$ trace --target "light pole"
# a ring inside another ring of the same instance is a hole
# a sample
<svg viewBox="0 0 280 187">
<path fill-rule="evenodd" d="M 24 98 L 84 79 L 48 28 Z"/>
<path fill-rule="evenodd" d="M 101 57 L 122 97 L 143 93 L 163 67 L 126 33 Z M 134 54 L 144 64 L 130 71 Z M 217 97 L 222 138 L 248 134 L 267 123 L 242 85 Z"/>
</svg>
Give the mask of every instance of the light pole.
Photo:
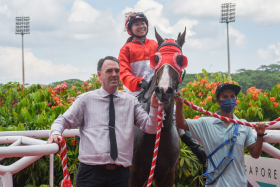
<svg viewBox="0 0 280 187">
<path fill-rule="evenodd" d="M 231 22 L 235 22 L 235 5 L 236 7 L 235 3 L 225 3 L 221 5 L 221 16 L 220 23 L 227 23 L 227 44 L 228 60 L 228 75 L 230 78 L 230 62 L 229 45 L 229 38 L 228 23 Z"/>
<path fill-rule="evenodd" d="M 22 72 L 23 82 L 23 86 L 25 86 L 25 82 L 24 69 L 24 48 L 23 35 L 26 34 L 30 34 L 30 19 L 29 17 L 25 17 L 21 16 L 23 17 L 16 17 L 16 25 L 15 34 L 21 34 L 22 36 Z"/>
</svg>

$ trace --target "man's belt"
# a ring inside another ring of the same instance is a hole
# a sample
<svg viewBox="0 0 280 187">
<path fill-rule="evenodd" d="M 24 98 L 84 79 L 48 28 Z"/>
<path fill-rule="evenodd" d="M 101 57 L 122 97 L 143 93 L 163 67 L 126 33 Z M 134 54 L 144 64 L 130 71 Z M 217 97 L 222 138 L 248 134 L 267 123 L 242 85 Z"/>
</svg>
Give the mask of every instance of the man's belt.
<svg viewBox="0 0 280 187">
<path fill-rule="evenodd" d="M 106 164 L 104 165 L 95 165 L 98 167 L 108 170 L 115 170 L 121 167 L 124 167 L 119 165 L 113 164 Z"/>
</svg>

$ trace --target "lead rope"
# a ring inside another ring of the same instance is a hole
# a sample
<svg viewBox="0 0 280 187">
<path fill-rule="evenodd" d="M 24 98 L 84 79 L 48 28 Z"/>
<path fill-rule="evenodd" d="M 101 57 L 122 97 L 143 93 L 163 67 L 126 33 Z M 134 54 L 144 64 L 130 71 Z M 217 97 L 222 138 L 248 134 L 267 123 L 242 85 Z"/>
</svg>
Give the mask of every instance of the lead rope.
<svg viewBox="0 0 280 187">
<path fill-rule="evenodd" d="M 67 147 L 65 139 L 61 136 L 60 137 L 59 135 L 58 140 L 61 140 L 62 143 L 57 145 L 59 145 L 60 159 L 61 157 L 61 159 L 63 170 L 63 179 L 61 183 L 61 187 L 73 187 L 68 170 L 67 165 Z"/>
<path fill-rule="evenodd" d="M 191 102 L 190 102 L 185 99 L 184 98 L 184 103 L 192 109 L 203 113 L 210 116 L 217 118 L 221 120 L 233 123 L 237 123 L 238 124 L 247 126 L 252 127 L 256 127 L 256 124 L 252 124 L 247 122 L 239 121 L 241 120 L 236 120 L 222 116 L 216 114 L 206 110 L 203 108 L 195 105 Z M 280 121 L 280 117 L 276 119 L 275 120 L 268 123 L 267 123 L 265 127 L 268 127 L 270 125 L 276 124 L 275 123 Z"/>
<path fill-rule="evenodd" d="M 156 139 L 155 144 L 153 158 L 151 166 L 150 174 L 148 180 L 147 187 L 150 187 L 152 183 L 155 169 L 156 165 L 158 150 L 158 148 L 160 140 L 161 130 L 163 125 L 164 115 L 165 114 L 164 111 L 164 107 L 161 105 L 159 105 L 158 110 L 158 119 L 157 117 L 158 126 L 156 135 Z"/>
</svg>

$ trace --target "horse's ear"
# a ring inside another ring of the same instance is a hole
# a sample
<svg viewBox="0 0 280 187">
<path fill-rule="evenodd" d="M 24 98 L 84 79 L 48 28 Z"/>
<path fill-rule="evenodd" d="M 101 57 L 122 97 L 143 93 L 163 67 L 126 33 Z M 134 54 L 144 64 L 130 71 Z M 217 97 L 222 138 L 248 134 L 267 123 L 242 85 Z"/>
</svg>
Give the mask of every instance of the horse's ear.
<svg viewBox="0 0 280 187">
<path fill-rule="evenodd" d="M 181 32 L 179 32 L 177 39 L 178 40 L 181 34 Z"/>
<path fill-rule="evenodd" d="M 157 33 L 156 28 L 155 29 L 155 36 L 157 40 L 158 44 L 158 46 L 162 46 L 161 45 L 164 41 L 161 36 Z"/>
<path fill-rule="evenodd" d="M 177 42 L 180 47 L 182 47 L 185 42 L 186 28 L 186 26 L 184 31 L 180 36 L 180 32 L 178 36 Z"/>
</svg>

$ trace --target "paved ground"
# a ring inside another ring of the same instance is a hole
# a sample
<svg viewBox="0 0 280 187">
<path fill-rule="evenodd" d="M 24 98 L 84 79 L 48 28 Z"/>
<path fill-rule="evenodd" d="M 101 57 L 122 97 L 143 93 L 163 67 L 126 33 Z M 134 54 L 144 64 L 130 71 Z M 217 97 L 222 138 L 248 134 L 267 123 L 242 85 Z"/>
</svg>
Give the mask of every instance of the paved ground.
<svg viewBox="0 0 280 187">
<path fill-rule="evenodd" d="M 2 180 L 2 176 L 0 174 L 0 187 L 3 187 Z"/>
</svg>

